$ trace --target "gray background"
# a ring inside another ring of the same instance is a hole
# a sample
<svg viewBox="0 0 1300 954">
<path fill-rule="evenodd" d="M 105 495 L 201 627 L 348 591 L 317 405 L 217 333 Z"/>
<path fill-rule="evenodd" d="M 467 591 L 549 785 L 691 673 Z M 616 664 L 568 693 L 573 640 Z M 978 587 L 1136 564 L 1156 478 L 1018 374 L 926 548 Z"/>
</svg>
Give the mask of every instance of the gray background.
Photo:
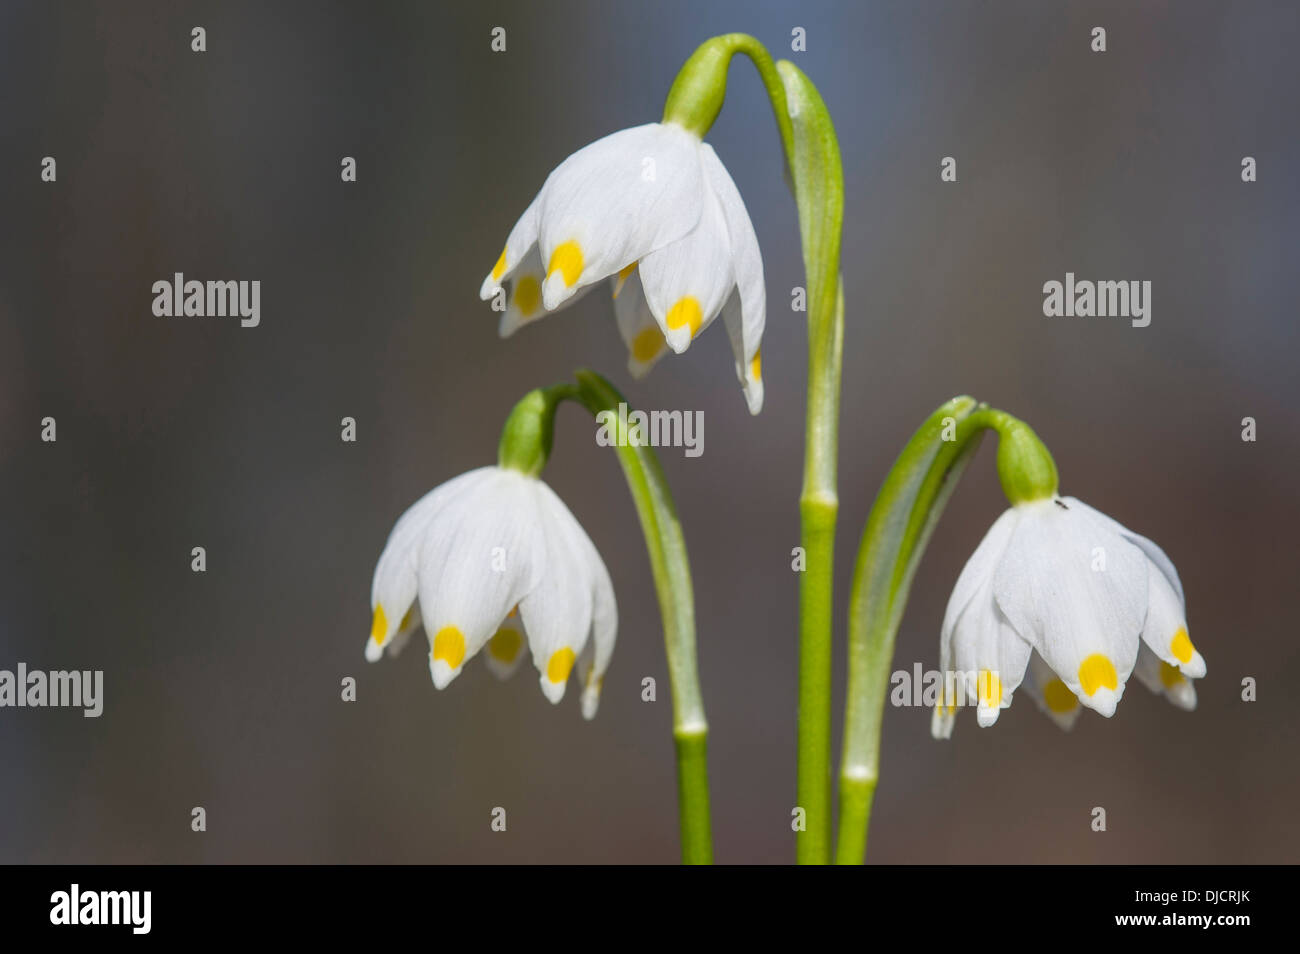
<svg viewBox="0 0 1300 954">
<path fill-rule="evenodd" d="M 1113 721 L 1090 714 L 1064 735 L 1023 700 L 986 731 L 967 712 L 950 743 L 931 742 L 926 710 L 889 709 L 870 858 L 879 862 L 1250 862 L 1299 860 L 1294 547 L 1300 529 L 1295 372 L 1297 13 L 1292 3 L 547 3 L 492 4 L 4 4 L 0 34 L 0 667 L 105 669 L 106 712 L 96 721 L 69 710 L 0 709 L 0 862 L 674 861 L 677 849 L 669 702 L 641 703 L 640 679 L 667 677 L 644 544 L 614 459 L 576 408 L 563 411 L 548 479 L 586 526 L 610 566 L 621 608 L 619 643 L 597 721 L 582 722 L 575 693 L 552 708 L 528 671 L 501 685 L 476 663 L 442 694 L 433 691 L 419 644 L 395 661 L 363 663 L 371 571 L 393 521 L 429 487 L 493 459 L 501 420 L 519 394 L 585 364 L 605 370 L 639 406 L 705 410 L 705 456 L 664 453 L 695 571 L 719 861 L 778 862 L 792 859 L 797 519 L 806 352 L 802 324 L 784 305 L 802 279 L 793 202 L 784 186 L 773 119 L 750 66 L 736 63 L 726 107 L 709 138 L 741 187 L 762 245 L 771 307 L 763 350 L 768 407 L 754 420 L 745 411 L 720 328 L 636 384 L 602 295 L 502 343 L 476 291 L 514 221 L 555 163 L 611 130 L 656 119 L 678 65 L 708 35 L 744 29 L 787 56 L 792 26 L 808 30 L 799 63 L 822 90 L 838 126 L 848 191 L 843 252 L 847 299 L 837 607 L 842 615 L 858 535 L 877 485 L 915 424 L 947 396 L 967 391 L 1028 419 L 1055 452 L 1064 488 L 1162 543 L 1183 574 L 1193 637 L 1210 665 L 1195 714 L 1181 713 L 1133 684 Z M 900 637 L 896 667 L 935 666 L 943 605 L 963 562 L 1001 508 L 989 442 L 964 480 L 922 564 Z M 150 285 L 178 270 L 198 279 L 261 279 L 262 324 L 153 318 Z M 1153 324 L 1042 317 L 1042 284 L 1065 274 L 1153 281 Z M 1109 53 L 1089 52 L 1091 26 L 1108 28 Z M 358 157 L 359 182 L 339 182 L 341 156 Z M 39 181 L 41 156 L 58 157 L 58 183 Z M 1241 156 L 1257 157 L 1260 182 L 1240 182 Z M 191 26 L 207 27 L 208 53 L 189 52 Z M 508 53 L 489 52 L 492 26 L 508 28 Z M 1259 702 L 1239 701 L 1242 676 L 1259 679 Z M 958 184 L 938 181 L 945 155 L 958 157 Z M 488 830 L 493 806 L 509 809 L 508 833 Z M 343 415 L 360 422 L 356 445 L 338 439 Z M 58 443 L 39 442 L 43 416 L 58 418 Z M 338 700 L 345 675 L 358 677 L 359 702 Z M 207 574 L 189 571 L 194 545 L 208 548 Z M 192 806 L 208 809 L 208 832 L 190 832 Z M 1109 810 L 1108 833 L 1088 829 L 1095 805 Z M 1258 443 L 1239 440 L 1246 415 L 1258 419 Z"/>
</svg>

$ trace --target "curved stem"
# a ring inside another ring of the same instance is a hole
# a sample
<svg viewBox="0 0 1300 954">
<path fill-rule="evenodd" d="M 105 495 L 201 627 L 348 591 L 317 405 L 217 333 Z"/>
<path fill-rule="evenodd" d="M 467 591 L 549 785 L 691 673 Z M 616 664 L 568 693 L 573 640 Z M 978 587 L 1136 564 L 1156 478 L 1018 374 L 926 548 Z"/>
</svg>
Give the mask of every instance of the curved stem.
<svg viewBox="0 0 1300 954">
<path fill-rule="evenodd" d="M 967 397 L 958 397 L 941 406 L 921 426 L 898 457 L 875 500 L 862 536 L 850 597 L 848 685 L 840 782 L 840 823 L 836 859 L 839 864 L 860 864 L 864 859 L 873 797 L 878 777 L 880 732 L 897 630 L 905 608 L 915 570 L 948 499 L 987 428 L 998 431 L 1003 440 L 1024 426 L 1010 416 Z"/>
<path fill-rule="evenodd" d="M 827 110 L 815 86 L 793 65 L 784 61 L 776 65 L 786 87 L 787 106 L 792 119 L 793 145 L 789 158 L 798 209 L 808 295 L 808 371 L 804 471 L 800 501 L 801 539 L 806 561 L 800 584 L 800 642 L 797 801 L 805 811 L 806 829 L 797 836 L 796 853 L 799 863 L 825 864 L 830 860 L 831 816 L 830 757 L 834 541 L 838 506 L 837 483 L 838 429 L 843 339 L 843 291 L 839 275 L 839 256 L 843 203 L 842 173 L 837 138 Z"/>
<path fill-rule="evenodd" d="M 723 107 L 730 61 L 737 54 L 745 55 L 756 65 L 776 118 L 797 204 L 807 289 L 809 355 L 804 469 L 800 509 L 804 570 L 800 582 L 798 761 L 796 800 L 805 817 L 797 838 L 796 851 L 799 863 L 824 863 L 830 860 L 831 801 L 830 796 L 831 681 L 834 540 L 838 504 L 836 476 L 844 301 L 838 273 L 843 207 L 843 177 L 836 132 L 819 91 L 790 61 L 775 61 L 754 37 L 740 33 L 718 36 L 700 45 L 679 72 L 665 103 L 664 118 L 704 136 Z"/>
<path fill-rule="evenodd" d="M 715 37 L 700 45 L 680 70 L 665 102 L 664 120 L 681 124 L 702 137 L 713 124 L 722 106 L 726 87 L 726 75 L 732 58 L 738 54 L 746 56 L 755 65 L 771 103 L 787 159 L 794 151 L 792 125 L 786 102 L 785 85 L 768 51 L 755 37 L 741 33 L 732 33 Z"/>
<path fill-rule="evenodd" d="M 643 530 L 662 617 L 673 708 L 673 729 L 677 755 L 679 810 L 683 863 L 708 864 L 713 861 L 707 768 L 707 726 L 697 668 L 692 581 L 684 539 L 671 494 L 654 449 L 629 441 L 617 408 L 626 401 L 610 383 L 593 371 L 576 371 L 577 385 L 559 385 L 546 391 L 557 399 L 575 400 L 616 431 L 615 449 Z"/>
</svg>

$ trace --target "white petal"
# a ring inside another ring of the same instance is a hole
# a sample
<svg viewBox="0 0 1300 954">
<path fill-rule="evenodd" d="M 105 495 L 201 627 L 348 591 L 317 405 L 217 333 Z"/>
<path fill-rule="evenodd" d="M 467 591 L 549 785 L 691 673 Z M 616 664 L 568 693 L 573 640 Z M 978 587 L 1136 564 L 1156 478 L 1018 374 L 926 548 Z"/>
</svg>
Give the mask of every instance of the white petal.
<svg viewBox="0 0 1300 954">
<path fill-rule="evenodd" d="M 484 481 L 490 479 L 497 468 L 485 467 L 460 475 L 429 492 L 405 512 L 396 523 L 378 560 L 372 583 L 371 605 L 373 617 L 372 632 L 366 644 L 365 655 L 368 661 L 378 661 L 390 639 L 400 632 L 402 622 L 415 600 L 417 589 L 417 569 L 425 532 L 439 514 Z"/>
<path fill-rule="evenodd" d="M 933 739 L 950 739 L 955 723 L 956 706 L 949 707 L 941 701 L 932 711 L 931 728 L 931 734 Z"/>
<path fill-rule="evenodd" d="M 722 308 L 722 315 L 736 360 L 736 374 L 741 383 L 748 409 L 753 416 L 761 412 L 764 400 L 764 387 L 761 369 L 761 352 L 757 347 L 747 361 L 741 357 L 746 349 L 744 338 L 741 302 L 738 290 L 733 290 Z"/>
<path fill-rule="evenodd" d="M 1147 560 L 1141 551 L 1083 508 L 1072 508 L 1055 499 L 1017 506 L 1022 514 L 994 577 L 995 599 L 1015 630 L 1028 640 L 1084 704 L 1107 716 L 1112 715 L 1134 664 L 1147 601 Z"/>
<path fill-rule="evenodd" d="M 1180 603 L 1185 603 L 1183 589 L 1175 566 L 1162 549 L 1152 541 L 1132 531 L 1106 514 L 1073 497 L 1065 497 L 1064 502 L 1073 508 L 1077 506 L 1112 528 L 1118 534 L 1141 549 L 1147 557 L 1164 575 L 1175 592 Z"/>
<path fill-rule="evenodd" d="M 1205 661 L 1188 638 L 1184 593 L 1176 568 L 1161 548 L 1150 540 L 1128 529 L 1110 517 L 1074 498 L 1065 498 L 1068 504 L 1082 509 L 1143 551 L 1149 562 L 1149 596 L 1147 616 L 1141 638 L 1160 660 L 1177 667 L 1189 678 L 1202 678 L 1206 671 Z"/>
<path fill-rule="evenodd" d="M 508 613 L 536 585 L 539 541 L 542 532 L 531 489 L 536 480 L 512 470 L 496 468 L 493 475 L 451 506 L 445 530 L 440 519 L 426 536 L 421 552 L 419 571 L 420 603 L 430 647 L 431 674 L 438 689 L 444 688 L 485 644 Z"/>
<path fill-rule="evenodd" d="M 703 179 L 700 165 L 698 137 L 675 125 L 653 123 L 612 133 L 571 155 L 548 177 L 539 197 L 539 246 L 548 274 L 543 290 L 545 306 L 552 310 L 584 285 L 590 285 L 691 232 L 699 218 Z"/>
<path fill-rule="evenodd" d="M 582 711 L 584 718 L 590 720 L 596 715 L 604 676 L 610 663 L 617 635 L 618 612 L 612 584 L 604 563 L 594 545 L 578 525 L 582 545 L 581 549 L 585 552 L 592 584 L 592 615 L 590 639 L 579 671 L 583 680 Z"/>
<path fill-rule="evenodd" d="M 1015 633 L 995 603 L 990 580 L 968 605 L 955 626 L 952 643 L 954 665 L 960 686 L 965 690 L 965 702 L 977 704 L 977 721 L 982 728 L 993 725 L 1002 709 L 1010 706 L 1014 692 L 1022 682 L 1032 649 L 1028 642 Z"/>
<path fill-rule="evenodd" d="M 955 718 L 960 704 L 965 698 L 955 686 L 942 685 L 940 689 L 940 694 L 932 713 L 931 726 L 931 734 L 934 739 L 950 739 L 955 724 Z M 945 625 L 941 629 L 939 670 L 946 680 L 946 674 L 953 671 L 953 662 L 952 637 L 955 624 L 951 626 Z"/>
<path fill-rule="evenodd" d="M 1037 652 L 1032 652 L 1022 686 L 1042 712 L 1063 729 L 1068 730 L 1072 728 L 1081 713 L 1082 709 L 1075 695 L 1047 664 Z"/>
<path fill-rule="evenodd" d="M 1149 595 L 1147 616 L 1142 632 L 1143 642 L 1161 661 L 1178 669 L 1188 678 L 1202 678 L 1206 672 L 1205 660 L 1190 642 L 1182 602 L 1168 580 L 1155 564 L 1151 562 L 1149 574 Z"/>
<path fill-rule="evenodd" d="M 535 248 L 538 238 L 538 216 L 541 198 L 540 193 L 527 208 L 510 233 L 500 257 L 494 267 L 485 278 L 480 289 L 480 299 L 485 300 L 492 298 L 505 280 L 511 276 L 520 266 L 530 249 Z"/>
<path fill-rule="evenodd" d="M 421 628 L 422 621 L 417 598 L 411 605 L 402 618 L 397 631 L 382 649 L 391 657 L 395 657 L 403 651 L 409 642 L 412 635 Z M 374 661 L 369 657 L 370 645 L 368 642 L 367 647 L 367 661 Z"/>
<path fill-rule="evenodd" d="M 563 697 L 569 676 L 588 639 L 592 627 L 594 583 L 589 562 L 579 541 L 586 534 L 564 504 L 544 482 L 536 480 L 533 489 L 535 505 L 544 528 L 545 561 L 540 564 L 537 585 L 520 602 L 519 607 L 529 638 L 530 647 L 543 693 L 554 704 Z"/>
<path fill-rule="evenodd" d="M 527 632 L 517 608 L 515 606 L 500 623 L 495 633 L 489 640 L 484 651 L 488 668 L 494 675 L 503 680 L 509 678 L 517 669 L 527 654 L 525 650 L 528 644 Z"/>
<path fill-rule="evenodd" d="M 1016 508 L 1010 508 L 1002 513 L 987 532 L 961 571 L 948 603 L 941 629 L 941 659 L 944 654 L 944 647 L 950 643 L 952 632 L 959 617 L 974 597 L 987 585 L 991 585 L 997 566 L 1009 543 L 1020 515 Z"/>
<path fill-rule="evenodd" d="M 628 275 L 611 279 L 615 289 L 614 308 L 619 331 L 629 351 L 628 362 L 629 373 L 636 379 L 643 377 L 668 351 L 667 343 L 646 301 L 637 269 L 633 266 Z"/>
<path fill-rule="evenodd" d="M 506 307 L 501 316 L 498 327 L 499 337 L 508 338 L 522 326 L 535 321 L 551 313 L 544 309 L 541 290 L 545 277 L 537 245 L 530 248 L 502 291 L 505 296 Z M 591 289 L 589 285 L 567 300 L 555 310 L 560 310 L 578 301 Z"/>
<path fill-rule="evenodd" d="M 955 654 L 954 637 L 958 622 L 977 596 L 982 596 L 981 608 L 991 616 L 995 608 L 991 604 L 991 586 L 997 564 L 1006 548 L 1019 515 L 1012 507 L 1001 514 L 987 532 L 959 575 L 947 605 L 940 635 L 940 672 L 946 675 L 954 672 Z M 958 707 L 976 699 L 975 691 L 979 687 L 944 683 L 939 702 L 932 716 L 931 733 L 934 738 L 950 738 Z"/>
<path fill-rule="evenodd" d="M 1163 696 L 1176 706 L 1187 711 L 1195 709 L 1197 700 L 1195 689 L 1191 679 L 1186 676 L 1175 667 L 1163 661 L 1144 644 L 1140 648 L 1133 675 L 1147 688 L 1155 694 Z"/>
<path fill-rule="evenodd" d="M 684 352 L 694 338 L 716 318 L 735 284 L 731 247 L 721 204 L 710 188 L 705 187 L 703 193 L 699 222 L 687 235 L 643 257 L 638 267 L 646 299 L 671 349 L 678 354 Z"/>
<path fill-rule="evenodd" d="M 739 320 L 728 320 L 727 326 L 742 383 L 746 378 L 745 369 L 749 368 L 759 351 L 765 326 L 766 293 L 760 247 L 753 226 L 742 198 L 732 179 L 713 149 L 707 143 L 702 146 L 702 164 L 706 180 L 720 203 L 727 229 L 739 301 Z M 761 395 L 757 401 L 761 408 Z M 729 316 L 724 309 L 724 319 Z"/>
</svg>

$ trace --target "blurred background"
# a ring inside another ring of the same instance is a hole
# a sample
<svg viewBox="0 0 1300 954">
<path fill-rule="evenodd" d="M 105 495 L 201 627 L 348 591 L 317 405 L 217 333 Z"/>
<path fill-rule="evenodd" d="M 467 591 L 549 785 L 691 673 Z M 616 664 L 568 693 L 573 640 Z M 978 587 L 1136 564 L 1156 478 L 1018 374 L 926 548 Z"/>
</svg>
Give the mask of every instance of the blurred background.
<svg viewBox="0 0 1300 954">
<path fill-rule="evenodd" d="M 796 577 L 806 346 L 789 290 L 803 281 L 795 215 L 769 107 L 751 66 L 739 60 L 711 141 L 744 195 L 762 246 L 769 297 L 763 414 L 748 416 L 721 328 L 633 383 L 609 305 L 601 294 L 504 342 L 477 291 L 515 220 L 559 160 L 609 131 L 657 119 L 677 67 L 709 35 L 744 30 L 798 63 L 821 89 L 838 127 L 848 191 L 843 252 L 846 300 L 835 710 L 842 718 L 843 614 L 858 537 L 876 488 L 913 428 L 946 397 L 967 392 L 1028 419 L 1055 453 L 1063 487 L 1164 546 L 1186 587 L 1191 635 L 1210 666 L 1195 713 L 1182 713 L 1133 683 L 1112 721 L 1088 713 L 1065 735 L 1023 699 L 987 731 L 966 712 L 949 743 L 931 741 L 927 709 L 889 708 L 869 859 L 878 862 L 1294 862 L 1300 859 L 1295 552 L 1300 529 L 1296 298 L 1299 13 L 1290 3 L 547 3 L 5 3 L 0 33 L 0 668 L 104 669 L 105 711 L 0 709 L 0 862 L 675 862 L 677 855 L 674 773 L 662 635 L 643 542 L 616 462 L 577 408 L 562 411 L 547 479 L 577 514 L 607 561 L 621 606 L 619 642 L 597 720 L 582 721 L 575 692 L 552 708 L 528 669 L 500 684 L 477 661 L 444 693 L 432 689 L 421 645 L 374 666 L 363 661 L 373 566 L 396 517 L 435 484 L 494 459 L 500 424 L 519 395 L 585 364 L 605 371 L 637 406 L 705 411 L 705 455 L 661 454 L 683 518 L 695 579 L 719 862 L 793 859 Z M 960 567 L 1002 507 L 989 440 L 966 475 L 922 563 L 898 640 L 896 669 L 937 668 L 941 614 Z M 178 271 L 197 279 L 261 279 L 262 323 L 153 317 L 151 284 Z M 1043 318 L 1041 285 L 1065 276 L 1152 281 L 1153 322 Z M 341 157 L 357 157 L 358 182 L 340 182 Z M 1091 27 L 1107 28 L 1107 53 L 1090 52 Z M 957 158 L 958 183 L 940 182 L 942 157 Z M 1256 157 L 1259 182 L 1241 182 L 1241 157 Z M 659 680 L 658 703 L 639 700 L 644 676 Z M 207 29 L 207 53 L 190 52 L 191 27 Z M 508 833 L 489 830 L 493 807 L 508 809 Z M 190 572 L 193 546 L 207 548 L 207 573 Z M 1108 832 L 1090 831 L 1092 807 L 1107 808 Z M 57 444 L 39 440 L 44 416 L 57 418 Z M 57 183 L 39 180 L 45 155 L 57 157 Z M 357 419 L 357 443 L 339 440 L 343 416 Z M 1242 678 L 1258 680 L 1258 702 L 1241 702 Z M 192 807 L 207 809 L 207 832 L 190 831 Z M 806 30 L 807 52 L 789 52 L 793 27 Z M 490 51 L 494 26 L 507 29 L 507 52 Z M 356 703 L 339 700 L 346 676 L 358 682 Z M 1241 441 L 1246 416 L 1257 419 L 1258 441 Z"/>
</svg>

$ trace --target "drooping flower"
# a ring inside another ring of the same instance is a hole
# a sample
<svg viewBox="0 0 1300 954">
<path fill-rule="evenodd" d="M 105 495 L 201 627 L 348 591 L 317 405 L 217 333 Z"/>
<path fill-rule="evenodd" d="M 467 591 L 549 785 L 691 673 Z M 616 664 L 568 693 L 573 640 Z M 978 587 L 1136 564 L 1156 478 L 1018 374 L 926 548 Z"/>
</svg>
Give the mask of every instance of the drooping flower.
<svg viewBox="0 0 1300 954">
<path fill-rule="evenodd" d="M 366 659 L 376 662 L 386 649 L 398 653 L 414 629 L 423 624 L 430 642 L 430 673 L 437 689 L 445 688 L 476 653 L 485 648 L 489 667 L 502 678 L 514 672 L 528 647 L 540 676 L 541 690 L 552 703 L 560 702 L 575 664 L 583 683 L 582 712 L 590 720 L 597 710 L 601 682 L 610 661 L 617 631 L 617 609 L 610 578 L 596 548 L 567 507 L 541 479 L 508 467 L 488 466 L 461 475 L 427 494 L 398 519 L 377 564 L 372 586 L 373 626 L 366 647 Z"/>
<path fill-rule="evenodd" d="M 1189 640 L 1182 586 L 1173 564 L 1158 546 L 1076 499 L 1054 496 L 1015 504 L 998 518 L 963 569 L 948 604 L 941 635 L 941 669 L 958 677 L 935 711 L 931 729 L 936 738 L 951 735 L 957 703 L 976 704 L 979 725 L 992 725 L 1022 682 L 1038 705 L 1064 728 L 1074 724 L 1081 704 L 1108 716 L 1113 715 L 1130 674 L 1186 710 L 1195 706 L 1195 692 L 1190 680 L 1205 676 L 1206 664 Z"/>
<path fill-rule="evenodd" d="M 737 375 L 751 413 L 758 414 L 763 402 L 760 345 L 765 323 L 765 288 L 758 240 L 738 189 L 713 149 L 693 132 L 673 122 L 647 124 L 613 133 L 577 151 L 556 168 L 513 228 L 501 254 L 479 290 L 484 301 L 505 295 L 499 330 L 503 337 L 542 315 L 565 306 L 601 280 L 609 279 L 621 333 L 629 349 L 629 371 L 642 375 L 668 350 L 680 354 L 721 313 L 731 342 Z"/>
</svg>

